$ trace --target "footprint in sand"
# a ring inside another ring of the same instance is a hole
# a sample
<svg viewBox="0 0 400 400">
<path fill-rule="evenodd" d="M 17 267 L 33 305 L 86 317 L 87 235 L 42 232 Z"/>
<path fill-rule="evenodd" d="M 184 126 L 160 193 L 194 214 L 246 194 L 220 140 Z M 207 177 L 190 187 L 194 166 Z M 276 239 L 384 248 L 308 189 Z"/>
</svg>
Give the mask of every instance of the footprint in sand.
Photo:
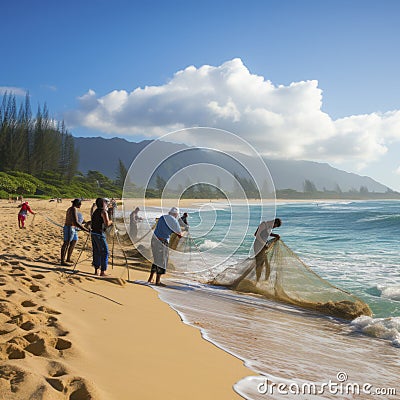
<svg viewBox="0 0 400 400">
<path fill-rule="evenodd" d="M 95 398 L 94 389 L 91 384 L 84 379 L 80 377 L 72 376 L 64 376 L 61 378 L 46 378 L 46 381 L 56 390 L 68 396 L 68 399 L 73 400 L 89 400 Z"/>
<path fill-rule="evenodd" d="M 60 377 L 65 375 L 68 374 L 68 371 L 66 366 L 61 363 L 57 361 L 50 361 L 48 367 L 48 375 L 52 377 Z"/>
<path fill-rule="evenodd" d="M 31 291 L 35 293 L 36 292 L 37 292 L 41 290 L 39 286 L 37 285 L 32 285 L 29 287 Z"/>
<path fill-rule="evenodd" d="M 37 340 L 31 343 L 25 347 L 25 350 L 30 353 L 36 356 L 49 355 L 49 354 L 46 342 L 44 338 L 39 337 Z"/>
<path fill-rule="evenodd" d="M 18 326 L 22 329 L 26 331 L 29 331 L 35 328 L 36 325 L 40 325 L 41 321 L 41 320 L 40 316 L 34 316 L 27 313 L 22 313 L 24 314 L 20 314 L 12 316 L 10 320 L 6 323 L 17 325 Z"/>
<path fill-rule="evenodd" d="M 25 351 L 19 346 L 17 344 L 13 343 L 4 343 L 0 344 L 0 360 L 13 359 L 22 359 L 26 357 Z"/>
<path fill-rule="evenodd" d="M 44 279 L 45 277 L 45 275 L 39 274 L 35 274 L 37 275 L 32 275 L 32 278 L 37 279 Z"/>
<path fill-rule="evenodd" d="M 72 343 L 70 341 L 60 338 L 58 338 L 56 342 L 55 347 L 56 349 L 61 351 L 64 350 L 70 349 L 72 347 Z"/>
<path fill-rule="evenodd" d="M 3 300 L 5 301 L 0 302 L 0 313 L 5 315 L 9 317 L 13 317 L 17 315 L 19 315 L 20 312 L 15 305 L 11 302 L 7 300 Z"/>
<path fill-rule="evenodd" d="M 21 305 L 24 307 L 35 307 L 37 304 L 30 300 L 25 300 L 21 302 Z"/>
<path fill-rule="evenodd" d="M 57 315 L 61 314 L 61 312 L 54 310 L 50 308 L 44 306 L 40 306 L 39 308 L 38 306 L 38 310 L 49 314 Z"/>
<path fill-rule="evenodd" d="M 25 372 L 21 369 L 15 366 L 9 365 L 4 365 L 0 366 L 0 378 L 4 380 L 9 382 L 9 385 L 11 393 L 14 393 L 18 391 L 18 387 L 24 380 L 25 376 Z"/>
<path fill-rule="evenodd" d="M 55 356 L 57 355 L 54 350 L 62 351 L 70 349 L 72 347 L 72 343 L 66 339 L 60 338 L 56 338 L 45 335 L 43 336 L 37 333 L 31 333 L 24 336 L 23 340 L 27 342 L 24 344 L 19 342 L 14 344 L 20 345 L 24 350 L 36 356 L 47 356 L 51 355 Z"/>
</svg>

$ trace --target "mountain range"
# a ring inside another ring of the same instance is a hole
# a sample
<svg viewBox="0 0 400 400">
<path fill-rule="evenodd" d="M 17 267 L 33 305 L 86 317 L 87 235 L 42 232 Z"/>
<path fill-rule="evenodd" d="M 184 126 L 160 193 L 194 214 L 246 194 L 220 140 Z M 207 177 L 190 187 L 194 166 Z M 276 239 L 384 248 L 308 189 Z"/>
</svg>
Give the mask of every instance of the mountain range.
<svg viewBox="0 0 400 400">
<path fill-rule="evenodd" d="M 191 148 L 185 145 L 158 141 L 154 143 L 150 140 L 138 142 L 131 142 L 121 138 L 114 138 L 108 139 L 100 137 L 74 137 L 75 145 L 79 152 L 80 160 L 78 169 L 85 174 L 88 170 L 97 170 L 112 179 L 116 178 L 120 159 L 128 170 L 135 157 L 152 142 L 153 152 L 162 154 L 166 147 L 180 152 L 180 158 L 167 168 L 159 169 L 160 176 L 166 176 L 166 171 L 177 170 L 187 165 L 200 162 L 216 164 L 216 154 L 205 149 Z M 340 190 L 344 192 L 365 188 L 370 192 L 385 193 L 391 189 L 369 177 L 347 172 L 333 167 L 328 164 L 310 161 L 273 159 L 264 159 L 265 163 L 270 171 L 276 190 L 291 189 L 303 192 L 305 180 L 309 181 L 320 191 L 335 191 Z M 229 157 L 219 157 L 217 165 L 233 173 L 239 173 L 235 164 Z M 248 157 L 246 163 L 250 167 L 255 164 L 252 158 Z M 242 159 L 247 157 L 242 155 Z"/>
</svg>

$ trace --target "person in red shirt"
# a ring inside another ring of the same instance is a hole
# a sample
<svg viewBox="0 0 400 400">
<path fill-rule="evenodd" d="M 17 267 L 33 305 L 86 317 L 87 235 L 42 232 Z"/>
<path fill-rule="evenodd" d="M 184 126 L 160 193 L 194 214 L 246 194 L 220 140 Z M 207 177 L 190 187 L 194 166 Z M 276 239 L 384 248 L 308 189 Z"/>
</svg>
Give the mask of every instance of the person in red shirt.
<svg viewBox="0 0 400 400">
<path fill-rule="evenodd" d="M 32 211 L 27 200 L 25 202 L 21 204 L 19 213 L 18 214 L 18 224 L 20 229 L 25 229 L 25 221 L 27 217 L 28 212 L 32 214 L 36 214 L 36 213 Z"/>
</svg>

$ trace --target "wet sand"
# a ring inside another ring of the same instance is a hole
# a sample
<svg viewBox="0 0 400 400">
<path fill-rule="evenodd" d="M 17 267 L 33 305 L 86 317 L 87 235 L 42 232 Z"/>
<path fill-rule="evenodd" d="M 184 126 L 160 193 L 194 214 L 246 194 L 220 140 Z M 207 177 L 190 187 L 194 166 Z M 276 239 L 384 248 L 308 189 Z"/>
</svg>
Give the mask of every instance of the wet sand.
<svg viewBox="0 0 400 400">
<path fill-rule="evenodd" d="M 73 274 L 59 266 L 59 256 L 62 239 L 61 226 L 64 222 L 65 210 L 72 204 L 66 200 L 59 204 L 43 200 L 30 200 L 30 206 L 38 215 L 28 217 L 25 229 L 18 229 L 17 218 L 18 209 L 16 204 L 0 200 L 0 216 L 3 228 L 0 243 L 0 390 L 3 399 L 119 399 L 203 399 L 207 398 L 224 399 L 241 398 L 231 389 L 235 382 L 254 372 L 244 367 L 241 361 L 202 339 L 199 330 L 182 323 L 177 313 L 158 298 L 158 294 L 151 287 L 135 284 L 135 280 L 147 280 L 147 272 L 129 269 L 129 281 L 126 264 L 115 246 L 114 269 L 109 268 L 110 277 L 102 278 L 93 275 L 89 251 L 83 251 Z M 78 244 L 73 256 L 76 261 L 88 236 L 80 231 Z M 84 201 L 81 210 L 87 220 L 92 201 Z M 140 260 L 129 260 L 128 266 L 140 265 Z M 187 207 L 194 202 L 187 201 Z"/>
</svg>

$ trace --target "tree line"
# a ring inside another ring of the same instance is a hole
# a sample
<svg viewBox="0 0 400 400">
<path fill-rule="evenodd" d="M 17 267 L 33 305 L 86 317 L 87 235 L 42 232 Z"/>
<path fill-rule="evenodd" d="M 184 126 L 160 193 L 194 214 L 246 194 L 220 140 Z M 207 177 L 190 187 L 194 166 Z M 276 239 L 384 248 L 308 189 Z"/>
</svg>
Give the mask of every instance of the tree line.
<svg viewBox="0 0 400 400">
<path fill-rule="evenodd" d="M 0 160 L 0 171 L 19 171 L 39 177 L 47 171 L 52 171 L 58 174 L 60 179 L 70 182 L 76 173 L 79 157 L 74 145 L 73 137 L 66 129 L 64 121 L 56 121 L 50 117 L 46 103 L 43 107 L 39 106 L 34 118 L 32 113 L 29 93 L 26 94 L 25 99 L 18 107 L 15 94 L 5 92 L 0 107 L 0 152 L 2 156 Z"/>
<path fill-rule="evenodd" d="M 46 103 L 42 108 L 40 104 L 34 117 L 32 112 L 29 93 L 27 93 L 24 100 L 18 105 L 15 94 L 6 92 L 3 96 L 0 106 L 0 197 L 5 198 L 17 194 L 22 195 L 41 195 L 47 197 L 85 197 L 89 198 L 101 196 L 120 197 L 124 179 L 126 174 L 126 170 L 121 161 L 118 167 L 117 180 L 113 181 L 97 171 L 88 171 L 86 175 L 77 171 L 79 155 L 76 149 L 73 136 L 67 131 L 64 121 L 57 121 L 51 118 Z"/>
</svg>

